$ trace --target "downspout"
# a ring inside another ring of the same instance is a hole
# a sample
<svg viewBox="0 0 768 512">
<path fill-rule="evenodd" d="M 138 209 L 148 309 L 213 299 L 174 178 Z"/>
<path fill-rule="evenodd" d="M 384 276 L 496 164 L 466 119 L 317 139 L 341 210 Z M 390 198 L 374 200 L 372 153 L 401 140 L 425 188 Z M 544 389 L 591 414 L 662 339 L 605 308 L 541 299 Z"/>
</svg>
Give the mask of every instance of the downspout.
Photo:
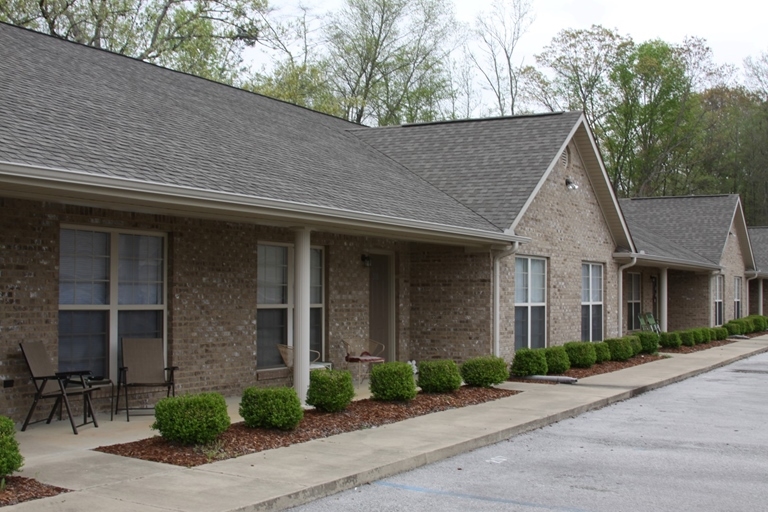
<svg viewBox="0 0 768 512">
<path fill-rule="evenodd" d="M 500 260 L 516 253 L 519 248 L 519 242 L 515 241 L 510 249 L 493 254 L 493 355 L 498 357 L 500 354 Z"/>
<path fill-rule="evenodd" d="M 623 271 L 635 265 L 637 261 L 637 256 L 632 256 L 632 261 L 618 268 L 618 312 L 617 316 L 618 320 L 618 326 L 617 336 L 620 337 L 623 335 L 622 328 L 623 330 Z"/>
</svg>

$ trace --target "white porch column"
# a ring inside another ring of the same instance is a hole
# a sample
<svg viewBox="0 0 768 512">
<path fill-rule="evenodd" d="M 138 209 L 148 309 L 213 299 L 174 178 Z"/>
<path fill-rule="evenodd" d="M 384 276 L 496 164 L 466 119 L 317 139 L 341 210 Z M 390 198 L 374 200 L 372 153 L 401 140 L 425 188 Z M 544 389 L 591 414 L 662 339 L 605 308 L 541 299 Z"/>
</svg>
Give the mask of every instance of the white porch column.
<svg viewBox="0 0 768 512">
<path fill-rule="evenodd" d="M 668 268 L 662 268 L 660 274 L 660 284 L 659 297 L 660 301 L 659 308 L 659 312 L 660 316 L 659 321 L 661 332 L 668 332 Z"/>
<path fill-rule="evenodd" d="M 764 315 L 764 301 L 763 303 L 764 297 L 764 279 L 760 278 L 759 280 L 758 295 L 758 314 Z"/>
<path fill-rule="evenodd" d="M 305 403 L 307 391 L 309 385 L 310 337 L 310 231 L 305 228 L 297 228 L 295 232 L 294 263 L 295 288 L 294 307 L 294 337 L 293 342 L 294 364 L 294 387 L 302 403 Z"/>
</svg>

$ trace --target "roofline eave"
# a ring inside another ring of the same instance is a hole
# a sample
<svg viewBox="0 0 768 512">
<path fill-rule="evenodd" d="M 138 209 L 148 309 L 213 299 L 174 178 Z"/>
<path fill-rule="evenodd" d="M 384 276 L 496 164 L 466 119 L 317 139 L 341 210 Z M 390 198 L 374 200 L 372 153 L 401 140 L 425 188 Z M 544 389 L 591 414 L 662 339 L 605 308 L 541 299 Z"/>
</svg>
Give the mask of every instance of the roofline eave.
<svg viewBox="0 0 768 512">
<path fill-rule="evenodd" d="M 644 263 L 650 266 L 662 268 L 671 268 L 680 270 L 703 271 L 709 272 L 712 271 L 722 271 L 724 267 L 720 265 L 699 262 L 695 262 L 688 260 L 649 255 L 644 253 L 622 252 L 615 252 L 613 255 L 614 259 L 621 260 L 636 258 L 638 266 Z"/>
<path fill-rule="evenodd" d="M 170 215 L 184 216 L 192 212 L 207 213 L 206 217 L 216 218 L 218 213 L 222 218 L 231 220 L 257 216 L 262 219 L 275 221 L 283 225 L 302 225 L 331 231 L 341 229 L 372 231 L 378 235 L 461 244 L 500 244 L 527 243 L 531 239 L 508 232 L 495 232 L 409 219 L 251 196 L 120 178 L 93 175 L 85 172 L 0 161 L 0 184 L 8 186 L 4 188 L 23 192 L 18 197 L 62 202 L 95 201 L 103 208 L 135 211 L 160 210 Z"/>
</svg>

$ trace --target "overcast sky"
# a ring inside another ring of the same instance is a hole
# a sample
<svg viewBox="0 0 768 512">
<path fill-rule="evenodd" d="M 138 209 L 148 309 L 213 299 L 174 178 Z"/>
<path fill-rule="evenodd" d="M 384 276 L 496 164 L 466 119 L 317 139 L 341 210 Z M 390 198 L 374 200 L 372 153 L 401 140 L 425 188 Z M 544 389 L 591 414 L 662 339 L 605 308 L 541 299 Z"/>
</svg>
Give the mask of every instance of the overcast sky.
<svg viewBox="0 0 768 512">
<path fill-rule="evenodd" d="M 729 63 L 740 66 L 744 58 L 751 55 L 755 57 L 768 50 L 768 3 L 764 0 L 647 0 L 637 1 L 615 0 L 531 0 L 536 19 L 519 44 L 520 56 L 526 56 L 526 62 L 533 63 L 532 56 L 548 44 L 556 33 L 563 29 L 589 28 L 593 23 L 617 30 L 620 34 L 630 36 L 637 42 L 658 38 L 671 43 L 681 43 L 686 36 L 704 37 L 713 50 L 715 61 L 722 64 Z M 455 0 L 457 18 L 463 21 L 471 21 L 479 10 L 490 11 L 491 0 Z"/>
</svg>

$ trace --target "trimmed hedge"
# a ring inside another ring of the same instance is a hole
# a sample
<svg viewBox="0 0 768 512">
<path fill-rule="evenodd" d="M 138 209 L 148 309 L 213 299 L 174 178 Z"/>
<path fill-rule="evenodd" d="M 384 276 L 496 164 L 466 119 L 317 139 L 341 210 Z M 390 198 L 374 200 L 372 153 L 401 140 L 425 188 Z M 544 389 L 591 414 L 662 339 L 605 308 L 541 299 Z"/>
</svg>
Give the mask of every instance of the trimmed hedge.
<svg viewBox="0 0 768 512">
<path fill-rule="evenodd" d="M 694 341 L 694 344 L 699 345 L 697 344 L 702 344 L 704 341 L 704 334 L 701 328 L 693 328 L 695 329 L 690 329 L 691 334 L 692 333 Z"/>
<path fill-rule="evenodd" d="M 9 418 L 4 416 L 0 416 L 0 478 L 10 475 L 20 469 L 23 465 L 24 459 L 20 452 L 18 442 L 15 437 L 15 426 L 13 421 Z"/>
<path fill-rule="evenodd" d="M 659 336 L 659 343 L 660 347 L 667 348 L 678 348 L 683 344 L 678 332 L 662 332 Z"/>
<path fill-rule="evenodd" d="M 596 356 L 596 363 L 601 363 L 606 361 L 610 361 L 611 355 L 609 346 L 604 342 L 594 342 L 593 345 L 595 350 Z"/>
<path fill-rule="evenodd" d="M 430 393 L 445 393 L 454 391 L 460 388 L 462 380 L 459 368 L 453 360 L 438 360 L 436 361 L 423 361 L 418 364 L 418 375 L 417 384 L 423 392 Z"/>
<path fill-rule="evenodd" d="M 583 368 L 588 368 L 595 364 L 597 358 L 595 350 L 594 344 L 590 342 L 578 341 L 565 343 L 564 347 L 568 355 L 572 367 Z"/>
<path fill-rule="evenodd" d="M 653 354 L 658 352 L 659 342 L 660 337 L 657 333 L 650 331 L 641 331 L 634 334 L 640 340 L 642 348 L 642 353 L 649 354 Z"/>
<path fill-rule="evenodd" d="M 351 372 L 347 370 L 318 369 L 310 372 L 310 380 L 306 400 L 307 404 L 315 407 L 316 409 L 327 412 L 337 412 L 346 409 L 354 397 L 355 393 Z"/>
<path fill-rule="evenodd" d="M 547 374 L 562 374 L 569 370 L 571 365 L 566 351 L 563 346 L 554 346 L 543 349 L 546 358 L 547 368 Z"/>
<path fill-rule="evenodd" d="M 412 366 L 406 362 L 392 361 L 373 365 L 370 374 L 370 389 L 372 396 L 375 400 L 390 401 L 408 401 L 413 399 L 417 394 L 417 390 Z"/>
<path fill-rule="evenodd" d="M 747 317 L 753 322 L 755 328 L 755 332 L 760 332 L 768 330 L 768 320 L 765 316 L 759 315 L 751 315 Z"/>
<path fill-rule="evenodd" d="M 729 334 L 727 328 L 723 327 L 716 327 L 715 329 L 716 333 L 716 337 L 713 339 L 720 340 L 726 340 Z"/>
<path fill-rule="evenodd" d="M 623 337 L 629 341 L 632 352 L 632 357 L 636 356 L 642 352 L 642 344 L 639 338 L 635 335 L 629 335 Z"/>
<path fill-rule="evenodd" d="M 291 430 L 296 428 L 303 418 L 303 407 L 294 388 L 282 387 L 261 388 L 251 387 L 244 389 L 239 409 L 239 413 L 243 418 L 246 426 L 254 428 L 272 428 L 282 430 Z"/>
<path fill-rule="evenodd" d="M 609 347 L 612 361 L 625 361 L 633 356 L 633 349 L 630 339 L 626 338 L 611 338 L 604 340 Z"/>
<path fill-rule="evenodd" d="M 516 351 L 511 367 L 511 373 L 516 376 L 522 377 L 532 375 L 545 375 L 549 372 L 548 359 L 545 350 L 541 349 L 535 349 L 521 348 Z"/>
<path fill-rule="evenodd" d="M 486 356 L 470 359 L 461 365 L 461 374 L 464 381 L 467 385 L 482 387 L 487 387 L 504 382 L 509 378 L 509 372 L 507 364 L 503 358 L 494 356 Z"/>
<path fill-rule="evenodd" d="M 718 329 L 716 328 L 709 328 L 709 340 L 712 341 L 718 340 Z"/>
<path fill-rule="evenodd" d="M 211 392 L 163 398 L 155 405 L 155 420 L 151 428 L 160 432 L 161 436 L 169 440 L 188 445 L 195 444 L 206 444 L 213 441 L 230 426 L 230 420 L 225 399 L 220 393 Z"/>
<path fill-rule="evenodd" d="M 685 346 L 695 346 L 695 340 L 694 333 L 690 330 L 686 330 L 684 331 L 678 331 L 682 345 Z"/>
<path fill-rule="evenodd" d="M 729 336 L 734 335 L 738 335 L 742 334 L 742 325 L 737 323 L 733 321 L 731 321 L 727 323 L 722 326 L 727 329 L 728 333 Z"/>
</svg>

